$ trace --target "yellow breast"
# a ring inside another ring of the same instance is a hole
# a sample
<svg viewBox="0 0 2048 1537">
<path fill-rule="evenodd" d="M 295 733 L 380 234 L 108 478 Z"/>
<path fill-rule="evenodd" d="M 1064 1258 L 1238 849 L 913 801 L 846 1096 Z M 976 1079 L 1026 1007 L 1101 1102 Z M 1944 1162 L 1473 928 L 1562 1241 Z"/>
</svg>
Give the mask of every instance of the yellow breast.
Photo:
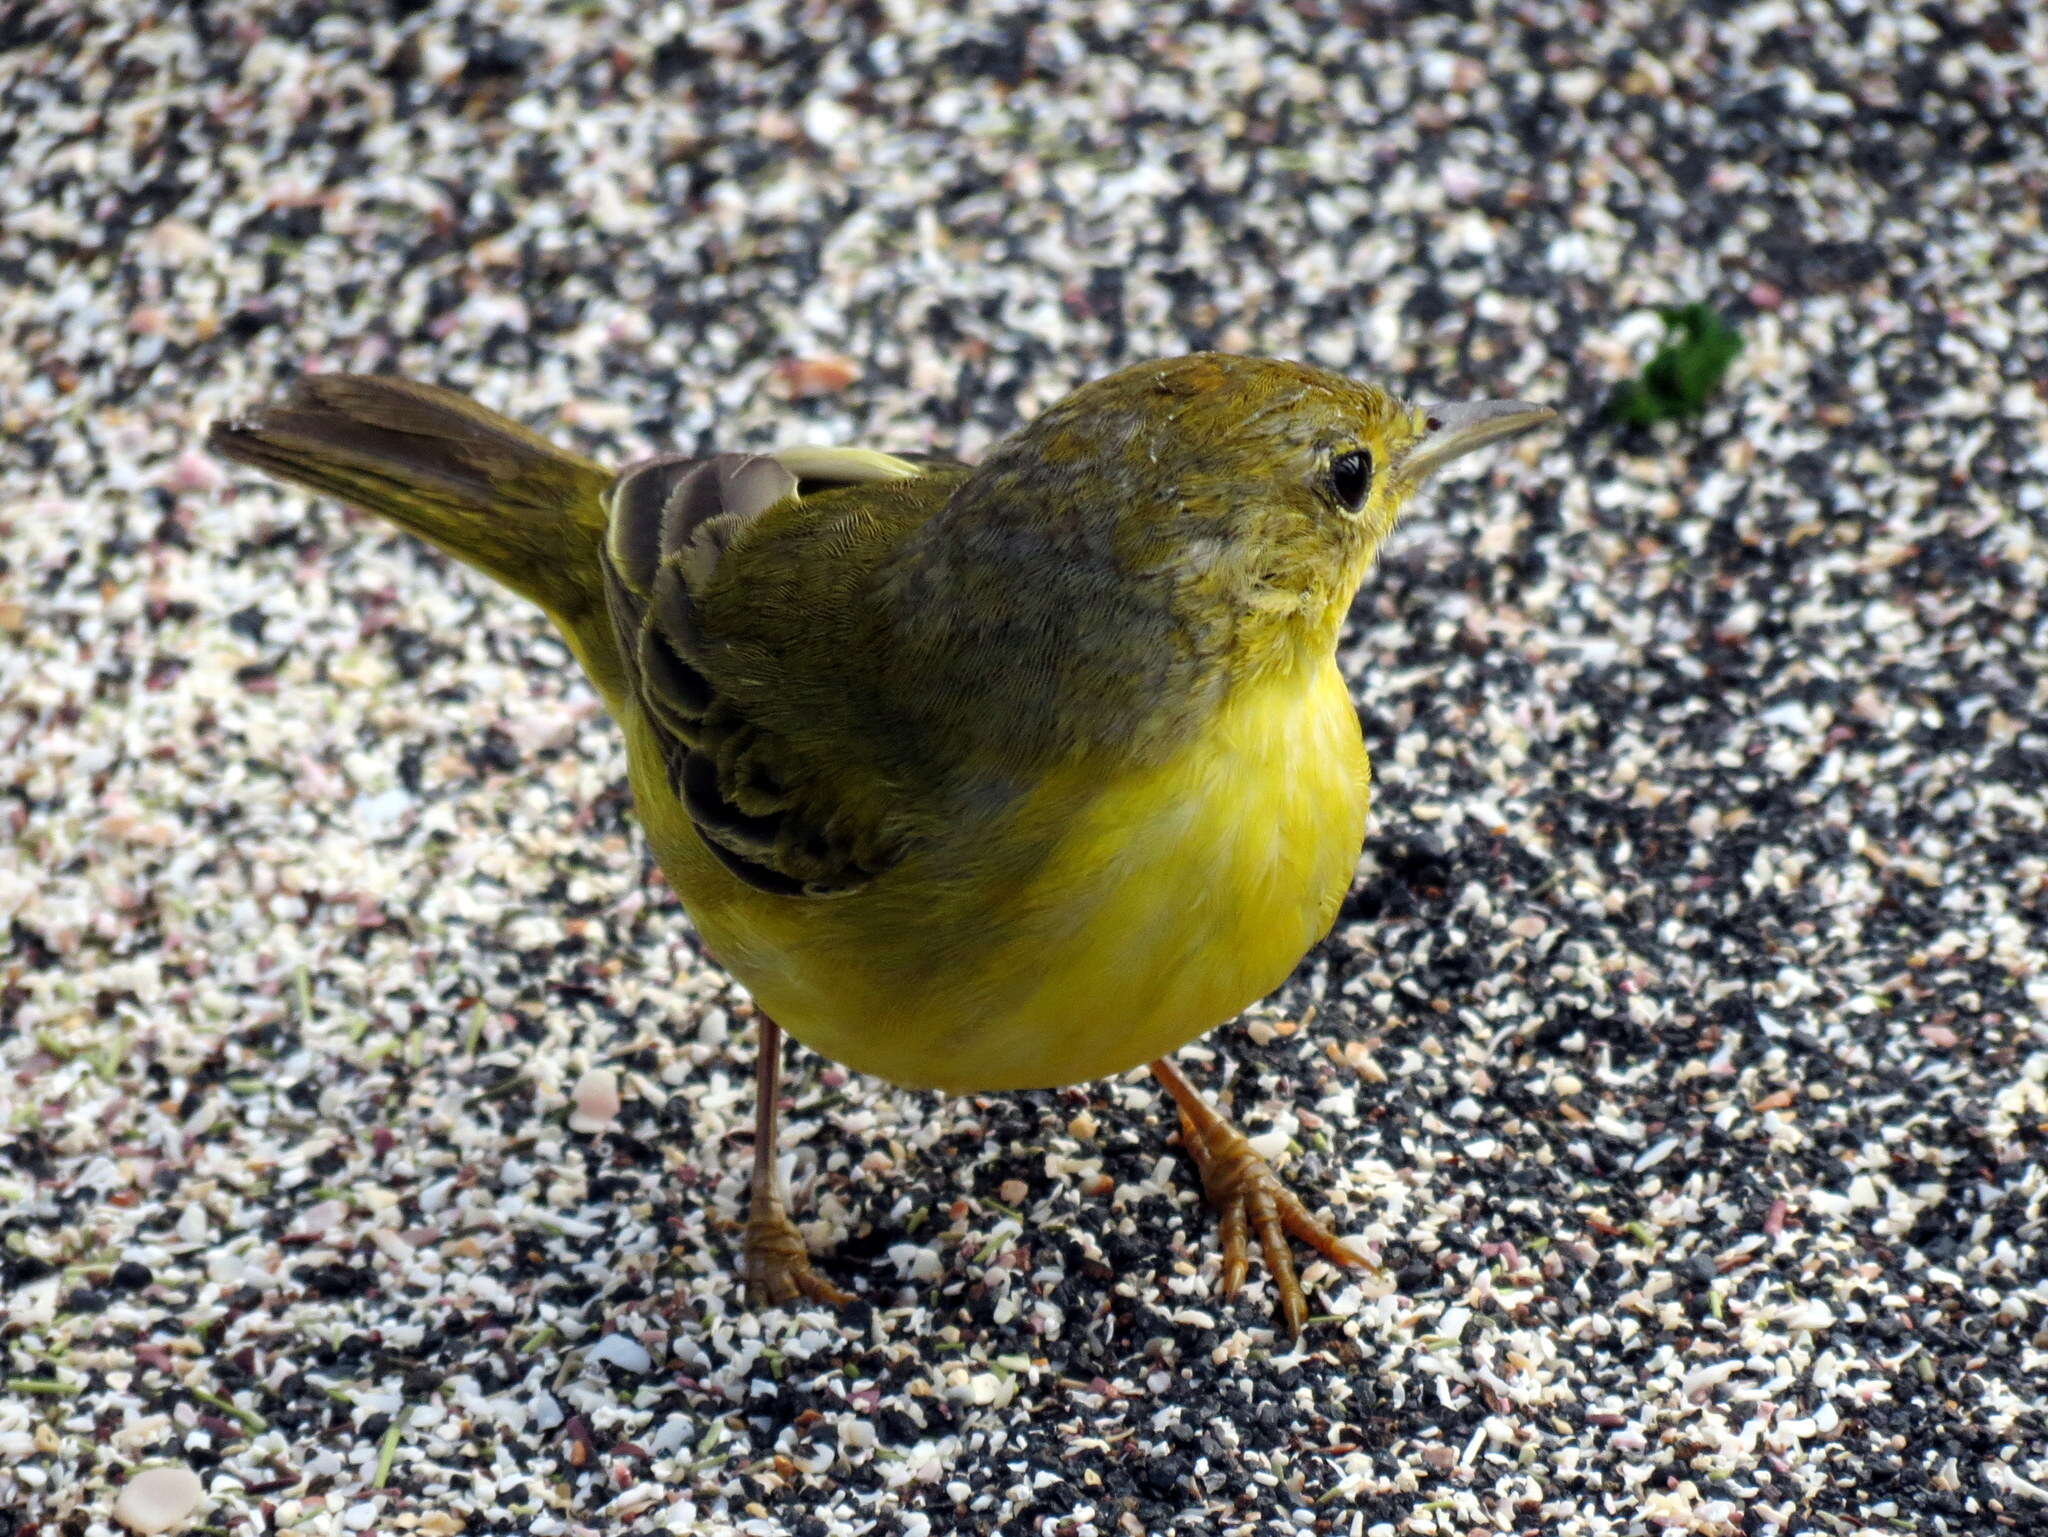
<svg viewBox="0 0 2048 1537">
<path fill-rule="evenodd" d="M 1170 761 L 1094 791 L 1022 884 L 992 892 L 920 891 L 910 861 L 865 893 L 808 902 L 762 896 L 738 884 L 702 852 L 686 822 L 640 799 L 658 855 L 712 951 L 787 1031 L 828 1057 L 900 1084 L 962 1092 L 1044 1087 L 1114 1075 L 1178 1048 L 1274 990 L 1333 922 L 1351 879 L 1367 819 L 1370 768 L 1347 690 L 1331 659 L 1294 676 L 1240 686 L 1199 739 Z M 634 732 L 635 785 L 661 772 Z"/>
</svg>

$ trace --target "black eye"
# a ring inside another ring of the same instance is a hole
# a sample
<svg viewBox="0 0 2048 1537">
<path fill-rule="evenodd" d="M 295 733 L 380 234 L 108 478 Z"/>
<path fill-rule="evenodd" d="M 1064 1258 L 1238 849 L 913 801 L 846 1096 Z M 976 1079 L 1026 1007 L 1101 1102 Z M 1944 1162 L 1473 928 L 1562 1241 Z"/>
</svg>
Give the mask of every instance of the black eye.
<svg viewBox="0 0 2048 1537">
<path fill-rule="evenodd" d="M 1330 489 L 1337 501 L 1348 511 L 1358 512 L 1371 486 L 1373 465 L 1370 453 L 1362 448 L 1338 455 L 1331 463 L 1329 471 Z"/>
</svg>

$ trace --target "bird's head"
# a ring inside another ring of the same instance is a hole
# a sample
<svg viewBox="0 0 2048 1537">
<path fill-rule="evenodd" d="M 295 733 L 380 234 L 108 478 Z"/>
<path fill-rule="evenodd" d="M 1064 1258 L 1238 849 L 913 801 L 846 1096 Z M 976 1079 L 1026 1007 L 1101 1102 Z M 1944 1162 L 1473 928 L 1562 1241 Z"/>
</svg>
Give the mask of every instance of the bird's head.
<svg viewBox="0 0 2048 1537">
<path fill-rule="evenodd" d="M 1260 668 L 1329 647 L 1373 556 L 1411 496 L 1435 470 L 1463 454 L 1534 428 L 1555 413 L 1515 401 L 1413 406 L 1384 389 L 1296 362 L 1207 353 L 1132 366 L 1076 390 L 997 448 L 962 487 L 953 512 L 965 504 L 1001 521 L 1020 516 L 1043 531 L 1049 524 L 1083 564 L 1105 563 L 1141 590 L 1165 591 L 1179 617 L 1205 640 Z"/>
</svg>

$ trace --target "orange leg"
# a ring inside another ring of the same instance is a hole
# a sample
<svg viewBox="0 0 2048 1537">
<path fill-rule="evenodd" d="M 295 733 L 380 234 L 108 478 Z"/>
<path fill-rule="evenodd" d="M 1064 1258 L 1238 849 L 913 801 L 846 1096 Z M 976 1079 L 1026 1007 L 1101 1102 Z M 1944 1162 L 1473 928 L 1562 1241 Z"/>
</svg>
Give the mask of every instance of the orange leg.
<svg viewBox="0 0 2048 1537">
<path fill-rule="evenodd" d="M 777 1173 L 777 1156 L 782 1030 L 764 1014 L 757 1016 L 759 1033 L 756 1078 L 757 1097 L 748 1217 L 745 1230 L 743 1271 L 750 1305 L 778 1305 L 802 1299 L 842 1307 L 855 1299 L 813 1271 L 805 1242 L 787 1212 Z"/>
<path fill-rule="evenodd" d="M 1350 1249 L 1294 1195 L 1233 1124 L 1202 1096 L 1173 1062 L 1163 1057 L 1150 1064 L 1152 1073 L 1178 1105 L 1183 1144 L 1199 1169 L 1208 1200 L 1219 1214 L 1219 1234 L 1223 1252 L 1223 1295 L 1235 1295 L 1248 1271 L 1248 1230 L 1256 1232 L 1261 1253 L 1273 1278 L 1283 1319 L 1298 1338 L 1308 1317 L 1306 1300 L 1296 1274 L 1288 1240 L 1290 1234 L 1339 1266 L 1362 1267 L 1369 1263 Z"/>
</svg>

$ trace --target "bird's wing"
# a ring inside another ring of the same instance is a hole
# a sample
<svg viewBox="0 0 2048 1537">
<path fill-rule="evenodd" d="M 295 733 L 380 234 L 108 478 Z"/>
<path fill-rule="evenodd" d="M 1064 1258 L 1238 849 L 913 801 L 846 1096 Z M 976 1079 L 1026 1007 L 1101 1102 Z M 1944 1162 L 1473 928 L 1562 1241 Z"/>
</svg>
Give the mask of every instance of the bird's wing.
<svg viewBox="0 0 2048 1537">
<path fill-rule="evenodd" d="M 861 713 L 848 654 L 861 644 L 849 608 L 865 564 L 935 503 L 892 486 L 956 468 L 950 461 L 900 458 L 860 449 L 794 449 L 766 455 L 724 454 L 647 463 L 622 473 L 606 498 L 607 530 L 601 556 L 611 620 L 631 688 L 661 745 L 670 785 L 711 853 L 741 881 L 775 895 L 831 896 L 858 890 L 889 868 L 905 852 L 907 824 L 887 779 L 858 740 Z"/>
</svg>

